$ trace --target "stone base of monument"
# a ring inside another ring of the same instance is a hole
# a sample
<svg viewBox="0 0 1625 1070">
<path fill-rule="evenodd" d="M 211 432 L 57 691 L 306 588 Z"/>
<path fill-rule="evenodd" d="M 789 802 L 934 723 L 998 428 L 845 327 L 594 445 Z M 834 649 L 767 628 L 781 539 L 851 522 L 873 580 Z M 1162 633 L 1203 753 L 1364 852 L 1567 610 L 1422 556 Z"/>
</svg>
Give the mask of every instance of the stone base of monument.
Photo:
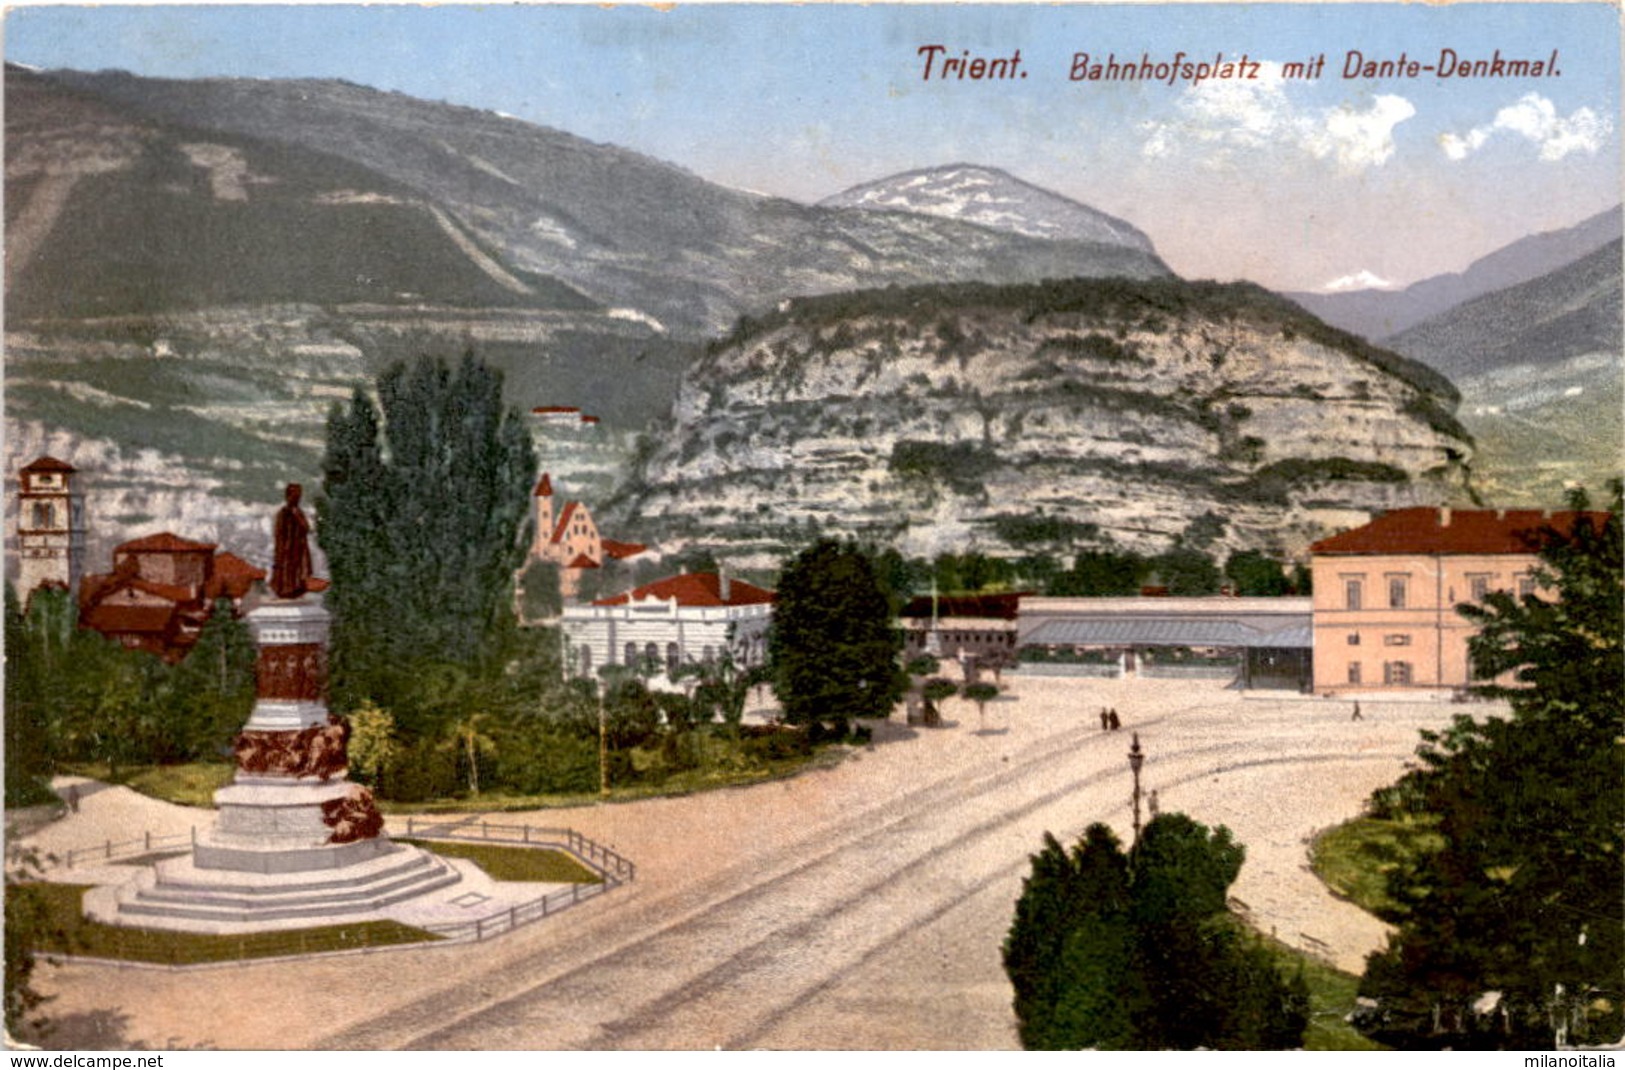
<svg viewBox="0 0 1625 1070">
<path fill-rule="evenodd" d="M 458 884 L 464 878 L 461 868 L 433 853 L 379 838 L 353 844 L 333 845 L 327 853 L 328 866 L 313 864 L 318 855 L 312 850 L 297 868 L 272 871 L 269 863 L 264 870 L 209 868 L 199 865 L 195 855 L 165 859 L 142 869 L 125 884 L 95 888 L 83 897 L 86 916 L 118 925 L 197 932 L 234 934 L 374 920 L 390 916 L 390 908 Z M 345 848 L 365 848 L 360 858 Z"/>
</svg>

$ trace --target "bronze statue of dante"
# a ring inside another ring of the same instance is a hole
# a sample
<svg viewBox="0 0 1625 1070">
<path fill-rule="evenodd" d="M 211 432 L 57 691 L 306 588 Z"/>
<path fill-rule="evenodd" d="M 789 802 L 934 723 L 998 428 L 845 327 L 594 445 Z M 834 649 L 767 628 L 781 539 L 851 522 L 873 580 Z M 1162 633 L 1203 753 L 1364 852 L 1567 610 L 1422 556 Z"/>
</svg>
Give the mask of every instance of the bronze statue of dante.
<svg viewBox="0 0 1625 1070">
<path fill-rule="evenodd" d="M 285 493 L 286 503 L 276 515 L 274 526 L 274 559 L 271 586 L 277 597 L 285 599 L 295 599 L 307 592 L 312 570 L 312 560 L 308 540 L 310 524 L 300 508 L 302 489 L 300 484 L 292 483 L 287 485 Z"/>
</svg>

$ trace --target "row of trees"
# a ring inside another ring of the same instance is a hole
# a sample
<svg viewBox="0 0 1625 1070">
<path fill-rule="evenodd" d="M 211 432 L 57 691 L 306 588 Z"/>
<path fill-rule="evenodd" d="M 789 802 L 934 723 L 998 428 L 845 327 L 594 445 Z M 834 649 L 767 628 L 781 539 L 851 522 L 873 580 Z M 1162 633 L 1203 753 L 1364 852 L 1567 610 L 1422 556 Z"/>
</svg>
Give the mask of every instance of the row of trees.
<svg viewBox="0 0 1625 1070">
<path fill-rule="evenodd" d="M 905 557 L 894 550 L 880 551 L 875 562 L 889 588 L 903 595 L 922 594 L 934 589 L 944 593 L 1027 589 L 1049 597 L 1100 597 L 1137 595 L 1144 586 L 1159 586 L 1176 596 L 1215 595 L 1227 586 L 1239 595 L 1268 597 L 1310 593 L 1309 570 L 1300 564 L 1290 566 L 1257 550 L 1237 551 L 1218 561 L 1203 549 L 1183 544 L 1155 556 L 1094 547 L 1072 554 L 1070 567 L 1056 554 L 1034 553 L 1012 558 L 990 556 L 980 552 L 944 553 L 931 560 Z"/>
<path fill-rule="evenodd" d="M 1279 1049 L 1300 1047 L 1309 1016 L 1309 991 L 1301 970 L 1289 978 L 1281 973 L 1276 955 L 1226 910 L 1227 890 L 1238 874 L 1246 853 L 1223 826 L 1213 831 L 1180 813 L 1156 816 L 1127 853 L 1107 825 L 1092 824 L 1070 852 L 1048 833 L 1042 850 L 1035 856 L 1002 951 L 1022 1043 L 1028 1049 Z"/>
<path fill-rule="evenodd" d="M 34 592 L 26 611 L 9 585 L 6 591 L 5 755 L 6 805 L 17 806 L 51 800 L 48 776 L 61 762 L 104 763 L 115 779 L 121 766 L 213 759 L 229 752 L 231 739 L 249 715 L 253 705 L 255 648 L 244 624 L 233 617 L 229 600 L 218 601 L 187 658 L 173 666 L 145 652 L 130 650 L 78 625 L 77 607 L 66 589 L 42 589 Z"/>
</svg>

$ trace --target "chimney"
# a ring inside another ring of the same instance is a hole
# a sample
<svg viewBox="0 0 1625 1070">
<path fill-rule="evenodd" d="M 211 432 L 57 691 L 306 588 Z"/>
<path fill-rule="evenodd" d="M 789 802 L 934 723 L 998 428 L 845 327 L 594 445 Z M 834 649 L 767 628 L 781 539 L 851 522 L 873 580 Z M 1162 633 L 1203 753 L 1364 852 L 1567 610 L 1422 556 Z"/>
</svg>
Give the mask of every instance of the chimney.
<svg viewBox="0 0 1625 1070">
<path fill-rule="evenodd" d="M 1439 507 L 1439 526 L 1442 528 L 1448 528 L 1450 524 L 1452 516 L 1452 510 L 1449 505 Z"/>
<path fill-rule="evenodd" d="M 1496 518 L 1499 522 L 1505 520 L 1506 516 L 1506 508 L 1496 508 Z"/>
<path fill-rule="evenodd" d="M 730 601 L 731 589 L 730 581 L 725 566 L 719 566 L 719 593 L 721 601 L 726 604 Z"/>
</svg>

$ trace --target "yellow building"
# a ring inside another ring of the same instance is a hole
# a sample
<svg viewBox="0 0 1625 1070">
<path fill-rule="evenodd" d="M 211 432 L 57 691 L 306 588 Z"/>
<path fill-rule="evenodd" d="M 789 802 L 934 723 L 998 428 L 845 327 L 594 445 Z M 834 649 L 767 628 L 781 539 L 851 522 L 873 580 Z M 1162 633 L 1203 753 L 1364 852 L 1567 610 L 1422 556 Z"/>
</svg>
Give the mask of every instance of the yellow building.
<svg viewBox="0 0 1625 1070">
<path fill-rule="evenodd" d="M 1478 682 L 1470 673 L 1467 645 L 1476 628 L 1456 610 L 1462 603 L 1482 603 L 1490 591 L 1506 591 L 1521 596 L 1537 591 L 1532 574 L 1538 565 L 1535 537 L 1545 525 L 1568 531 L 1580 514 L 1531 510 L 1464 510 L 1447 508 L 1407 508 L 1386 513 L 1366 525 L 1317 542 L 1311 546 L 1314 688 L 1320 694 L 1408 689 L 1460 690 Z"/>
</svg>

